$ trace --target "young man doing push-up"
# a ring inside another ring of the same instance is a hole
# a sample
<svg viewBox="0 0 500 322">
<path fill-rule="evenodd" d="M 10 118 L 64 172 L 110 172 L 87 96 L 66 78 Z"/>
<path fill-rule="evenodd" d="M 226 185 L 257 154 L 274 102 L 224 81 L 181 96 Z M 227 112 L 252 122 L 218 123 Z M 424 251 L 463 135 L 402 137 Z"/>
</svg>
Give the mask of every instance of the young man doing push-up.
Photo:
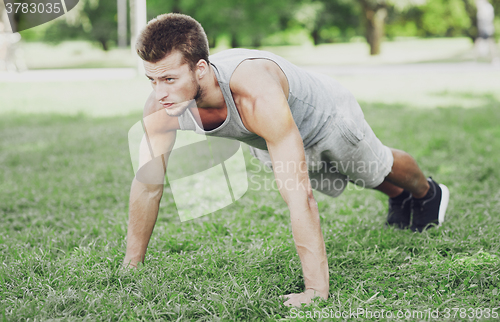
<svg viewBox="0 0 500 322">
<path fill-rule="evenodd" d="M 127 246 L 124 264 L 134 266 L 143 261 L 157 216 L 169 153 L 174 143 L 177 130 L 192 130 L 210 136 L 232 138 L 248 144 L 253 155 L 273 168 L 276 181 L 289 184 L 278 184 L 280 194 L 288 205 L 294 241 L 302 266 L 305 285 L 305 292 L 286 295 L 286 305 L 309 303 L 314 296 L 328 297 L 329 287 L 328 265 L 318 212 L 312 189 L 318 190 L 333 197 L 338 196 L 346 185 L 331 185 L 324 182 L 352 181 L 383 192 L 389 196 L 388 224 L 417 231 L 421 231 L 432 225 L 439 225 L 443 221 L 449 197 L 448 189 L 425 177 L 412 157 L 405 152 L 384 146 L 377 138 L 365 120 L 362 111 L 352 94 L 331 78 L 302 70 L 279 56 L 263 51 L 240 49 L 227 50 L 209 57 L 207 38 L 200 24 L 190 17 L 178 14 L 164 14 L 150 21 L 139 37 L 136 47 L 137 52 L 144 61 L 145 71 L 154 88 L 144 107 L 144 118 L 164 109 L 156 135 L 163 138 L 165 154 L 153 160 L 148 151 L 156 147 L 141 146 L 141 166 L 149 162 L 148 180 L 134 179 L 131 186 Z M 309 166 L 315 162 L 325 165 L 319 169 Z M 196 101 L 196 108 L 186 102 Z M 313 180 L 319 176 L 328 180 Z"/>
</svg>

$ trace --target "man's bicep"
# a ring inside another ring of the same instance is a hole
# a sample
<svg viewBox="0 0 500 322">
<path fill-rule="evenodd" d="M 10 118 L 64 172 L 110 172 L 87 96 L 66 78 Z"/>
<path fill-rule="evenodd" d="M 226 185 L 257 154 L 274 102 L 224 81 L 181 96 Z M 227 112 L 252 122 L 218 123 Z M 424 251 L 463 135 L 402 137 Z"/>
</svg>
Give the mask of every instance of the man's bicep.
<svg viewBox="0 0 500 322">
<path fill-rule="evenodd" d="M 283 132 L 289 132 L 295 124 L 294 123 L 282 85 L 276 77 L 261 65 L 255 62 L 247 62 L 246 64 L 242 64 L 237 68 L 232 76 L 230 83 L 231 90 L 245 127 L 252 132 L 262 137 L 267 141 L 275 142 L 283 136 Z"/>
<path fill-rule="evenodd" d="M 270 154 L 276 181 L 281 194 L 287 204 L 300 208 L 306 207 L 309 188 L 307 169 L 302 138 L 293 117 L 281 84 L 265 71 L 252 71 L 242 69 L 231 81 L 231 88 L 237 97 L 238 110 L 247 129 L 265 139 Z"/>
<path fill-rule="evenodd" d="M 175 143 L 176 131 L 170 131 L 164 135 L 162 142 L 163 146 L 161 149 L 162 153 L 158 155 L 154 154 L 153 150 L 149 141 L 149 137 L 145 133 L 142 139 L 139 150 L 139 168 L 136 174 L 136 179 L 141 182 L 151 184 L 163 184 L 168 160 L 171 151 Z"/>
</svg>

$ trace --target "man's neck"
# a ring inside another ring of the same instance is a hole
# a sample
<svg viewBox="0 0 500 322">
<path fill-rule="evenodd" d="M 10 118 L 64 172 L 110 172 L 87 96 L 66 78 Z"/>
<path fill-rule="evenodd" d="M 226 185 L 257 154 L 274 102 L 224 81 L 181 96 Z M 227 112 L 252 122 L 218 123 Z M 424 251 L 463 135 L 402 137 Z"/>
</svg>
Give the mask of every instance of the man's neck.
<svg viewBox="0 0 500 322">
<path fill-rule="evenodd" d="M 203 109 L 221 109 L 225 108 L 225 101 L 221 90 L 216 77 L 213 67 L 210 65 L 209 74 L 200 81 L 200 86 L 202 90 L 202 97 L 196 102 L 198 108 Z"/>
</svg>

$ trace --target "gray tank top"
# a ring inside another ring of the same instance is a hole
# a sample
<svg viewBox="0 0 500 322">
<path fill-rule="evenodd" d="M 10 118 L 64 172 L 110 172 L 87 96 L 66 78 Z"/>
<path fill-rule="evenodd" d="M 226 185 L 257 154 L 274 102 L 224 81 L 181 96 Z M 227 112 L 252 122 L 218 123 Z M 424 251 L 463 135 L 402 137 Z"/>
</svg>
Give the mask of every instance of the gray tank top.
<svg viewBox="0 0 500 322">
<path fill-rule="evenodd" d="M 247 130 L 243 124 L 234 102 L 229 85 L 232 74 L 241 62 L 248 59 L 267 59 L 276 63 L 284 73 L 288 81 L 289 87 L 288 103 L 294 120 L 298 128 L 306 149 L 314 145 L 330 132 L 329 126 L 338 113 L 358 104 L 352 94 L 333 79 L 327 76 L 306 71 L 294 65 L 283 58 L 269 52 L 245 49 L 229 49 L 210 56 L 210 61 L 223 94 L 227 107 L 227 118 L 218 128 L 208 131 L 203 130 L 197 123 L 189 109 L 179 117 L 180 130 L 192 130 L 200 134 L 236 139 L 261 150 L 267 150 L 267 145 L 263 138 Z"/>
</svg>

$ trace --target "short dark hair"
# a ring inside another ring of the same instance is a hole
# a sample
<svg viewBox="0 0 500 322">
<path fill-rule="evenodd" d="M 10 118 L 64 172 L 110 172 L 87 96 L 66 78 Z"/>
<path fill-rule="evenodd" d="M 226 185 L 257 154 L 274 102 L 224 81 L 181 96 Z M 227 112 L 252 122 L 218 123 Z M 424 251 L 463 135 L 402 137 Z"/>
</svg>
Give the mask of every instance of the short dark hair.
<svg viewBox="0 0 500 322">
<path fill-rule="evenodd" d="M 147 26 L 143 30 L 138 37 L 136 44 L 136 50 L 138 55 L 145 61 L 155 63 L 161 60 L 172 51 L 177 50 L 183 54 L 184 60 L 190 67 L 192 71 L 200 59 L 204 59 L 208 64 L 209 60 L 209 49 L 207 37 L 201 24 L 191 17 L 186 15 L 175 13 L 169 13 L 160 15 L 148 22 Z"/>
</svg>

